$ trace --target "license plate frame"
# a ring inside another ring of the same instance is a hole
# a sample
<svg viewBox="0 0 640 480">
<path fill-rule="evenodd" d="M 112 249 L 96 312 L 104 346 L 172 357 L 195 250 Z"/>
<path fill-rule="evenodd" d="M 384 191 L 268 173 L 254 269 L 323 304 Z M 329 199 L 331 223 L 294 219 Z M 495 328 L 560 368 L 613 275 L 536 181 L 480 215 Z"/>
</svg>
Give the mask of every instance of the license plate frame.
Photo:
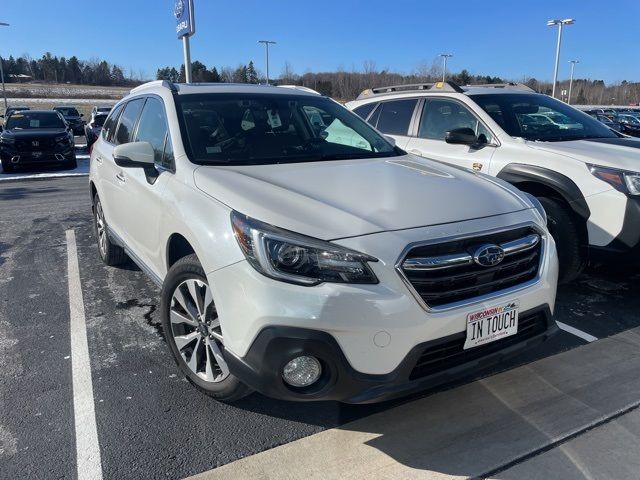
<svg viewBox="0 0 640 480">
<path fill-rule="evenodd" d="M 513 300 L 467 314 L 466 331 L 466 337 L 463 349 L 465 350 L 482 346 L 517 334 L 518 330 L 520 304 L 518 300 Z"/>
</svg>

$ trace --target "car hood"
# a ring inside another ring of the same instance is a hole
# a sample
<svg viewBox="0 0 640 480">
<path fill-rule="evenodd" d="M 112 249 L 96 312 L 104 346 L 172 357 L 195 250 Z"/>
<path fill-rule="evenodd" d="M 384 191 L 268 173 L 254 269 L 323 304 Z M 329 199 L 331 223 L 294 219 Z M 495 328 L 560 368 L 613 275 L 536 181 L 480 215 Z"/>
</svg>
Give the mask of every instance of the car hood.
<svg viewBox="0 0 640 480">
<path fill-rule="evenodd" d="M 67 133 L 66 129 L 62 128 L 56 129 L 17 129 L 5 130 L 2 135 L 8 135 L 13 137 L 16 139 L 45 138 L 56 137 Z"/>
<path fill-rule="evenodd" d="M 527 142 L 530 147 L 537 150 L 554 153 L 575 159 L 585 163 L 633 171 L 640 171 L 640 140 L 632 138 L 604 138 L 595 139 L 559 142 Z"/>
<path fill-rule="evenodd" d="M 401 157 L 251 166 L 201 166 L 195 170 L 194 179 L 197 188 L 237 211 L 264 222 L 314 237 L 328 240 L 386 231 L 449 223 L 519 211 L 532 207 L 515 189 L 495 179 L 411 155 Z"/>
</svg>

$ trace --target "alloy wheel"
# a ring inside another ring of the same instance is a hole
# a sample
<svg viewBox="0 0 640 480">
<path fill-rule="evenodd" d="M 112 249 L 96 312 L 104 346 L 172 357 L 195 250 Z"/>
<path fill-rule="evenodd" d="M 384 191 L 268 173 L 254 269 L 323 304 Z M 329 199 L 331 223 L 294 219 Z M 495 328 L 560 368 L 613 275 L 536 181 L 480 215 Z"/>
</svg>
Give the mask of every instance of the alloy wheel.
<svg viewBox="0 0 640 480">
<path fill-rule="evenodd" d="M 229 369 L 223 356 L 224 346 L 220 323 L 212 296 L 211 290 L 206 282 L 198 279 L 188 279 L 179 284 L 173 292 L 170 305 L 170 315 L 171 333 L 177 349 L 182 359 L 192 372 L 207 382 L 218 383 L 229 377 Z"/>
</svg>

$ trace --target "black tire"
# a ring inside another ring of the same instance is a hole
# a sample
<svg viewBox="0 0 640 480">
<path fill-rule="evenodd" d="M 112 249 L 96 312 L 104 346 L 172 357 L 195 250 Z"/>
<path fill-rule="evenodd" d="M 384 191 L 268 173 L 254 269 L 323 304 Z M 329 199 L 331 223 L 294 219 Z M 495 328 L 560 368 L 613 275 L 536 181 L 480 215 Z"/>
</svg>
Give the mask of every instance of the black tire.
<svg viewBox="0 0 640 480">
<path fill-rule="evenodd" d="M 200 327 L 192 326 L 188 323 L 178 324 L 171 322 L 171 311 L 182 308 L 174 299 L 174 293 L 187 282 L 195 280 L 204 284 L 209 288 L 205 273 L 196 255 L 192 254 L 180 259 L 170 268 L 164 281 L 161 294 L 160 313 L 165 338 L 173 357 L 181 371 L 192 384 L 200 391 L 222 402 L 231 402 L 236 401 L 250 394 L 252 390 L 231 373 L 222 374 L 222 369 L 216 371 L 222 379 L 215 381 L 207 381 L 203 378 L 204 372 L 197 373 L 192 370 L 178 348 L 174 335 L 174 329 L 182 325 L 192 333 L 196 333 Z M 195 351 L 199 348 L 208 349 L 208 344 L 203 343 L 208 336 L 198 337 L 197 343 L 191 343 L 191 347 L 183 345 L 182 350 L 188 353 L 192 346 L 191 356 L 195 355 Z M 212 301 L 204 316 L 204 322 L 213 330 L 209 322 L 213 320 L 219 322 L 215 309 L 215 302 Z M 179 332 L 175 331 L 176 335 L 187 335 L 186 331 Z M 223 347 L 223 343 L 217 342 L 218 347 Z M 221 353 L 224 354 L 224 349 L 220 348 Z M 217 361 L 214 365 L 219 368 Z M 212 342 L 210 334 L 208 340 Z"/>
<path fill-rule="evenodd" d="M 548 220 L 548 228 L 556 243 L 559 263 L 559 277 L 558 281 L 562 284 L 570 282 L 579 276 L 585 266 L 586 262 L 582 252 L 578 219 L 568 208 L 565 204 L 560 201 L 546 197 L 538 197 L 547 214 Z"/>
<path fill-rule="evenodd" d="M 94 232 L 96 236 L 97 245 L 100 256 L 105 265 L 112 266 L 120 265 L 127 262 L 128 258 L 123 248 L 111 242 L 108 233 L 107 225 L 99 197 L 96 193 L 93 202 L 93 216 Z"/>
</svg>

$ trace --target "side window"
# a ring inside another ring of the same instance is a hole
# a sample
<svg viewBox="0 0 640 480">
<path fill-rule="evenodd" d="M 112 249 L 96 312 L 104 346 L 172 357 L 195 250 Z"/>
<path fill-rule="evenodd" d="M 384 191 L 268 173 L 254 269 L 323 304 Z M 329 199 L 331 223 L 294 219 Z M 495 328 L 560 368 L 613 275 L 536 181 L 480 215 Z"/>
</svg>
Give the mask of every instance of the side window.
<svg viewBox="0 0 640 480">
<path fill-rule="evenodd" d="M 407 136 L 410 122 L 417 103 L 417 99 L 408 99 L 406 100 L 398 100 L 381 103 L 380 110 L 376 125 L 378 130 L 386 134 Z"/>
<path fill-rule="evenodd" d="M 144 101 L 143 97 L 138 99 L 135 99 L 128 102 L 121 116 L 115 135 L 115 139 L 114 143 L 118 145 L 131 142 L 131 138 L 135 124 L 137 120 L 143 105 L 144 105 Z"/>
<path fill-rule="evenodd" d="M 167 135 L 167 124 L 162 101 L 156 98 L 150 97 L 147 100 L 142 111 L 135 136 L 134 141 L 140 141 L 149 142 L 152 146 L 154 150 L 154 159 L 157 164 L 162 164 L 165 139 Z"/>
<path fill-rule="evenodd" d="M 115 107 L 107 119 L 104 124 L 101 132 L 102 138 L 107 141 L 112 142 L 113 138 L 113 134 L 117 125 L 119 115 L 123 108 L 124 104 L 121 104 Z"/>
<path fill-rule="evenodd" d="M 368 116 L 373 110 L 377 104 L 376 102 L 372 102 L 358 107 L 353 110 L 353 112 L 360 116 L 361 118 L 366 119 Z"/>
<path fill-rule="evenodd" d="M 486 143 L 493 141 L 493 138 L 489 130 L 479 121 L 475 115 L 464 106 L 458 102 L 445 99 L 432 99 L 425 102 L 423 109 L 418 135 L 421 138 L 437 140 L 444 140 L 447 132 L 455 129 L 464 128 L 471 128 L 478 137 L 484 136 Z"/>
<path fill-rule="evenodd" d="M 174 169 L 174 155 L 173 148 L 170 136 L 167 131 L 166 141 L 165 141 L 163 158 L 162 159 L 161 166 L 168 169 Z"/>
</svg>

